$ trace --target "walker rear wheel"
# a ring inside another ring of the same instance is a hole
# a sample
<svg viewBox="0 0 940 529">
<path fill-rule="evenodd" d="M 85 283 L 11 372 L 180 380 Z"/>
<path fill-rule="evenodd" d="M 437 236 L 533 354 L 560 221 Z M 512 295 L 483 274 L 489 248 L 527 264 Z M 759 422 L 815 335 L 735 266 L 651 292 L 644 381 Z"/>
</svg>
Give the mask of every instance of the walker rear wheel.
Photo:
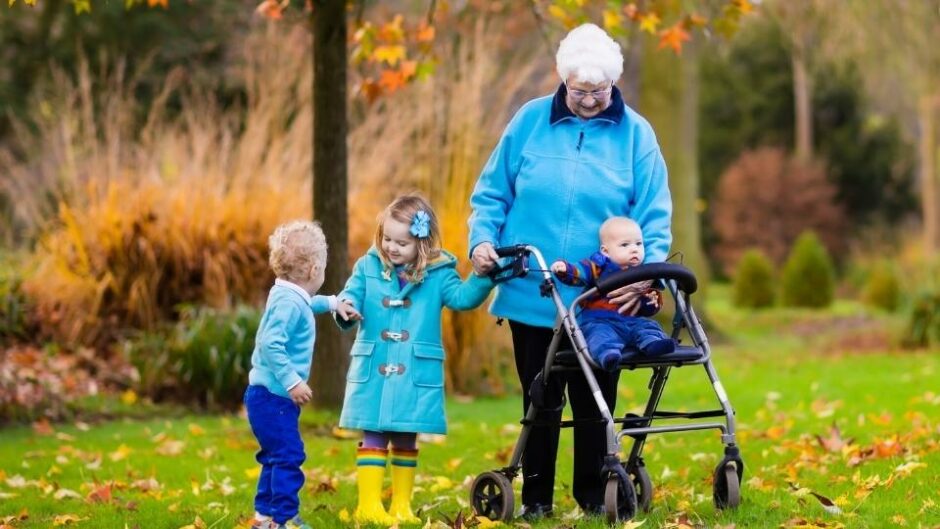
<svg viewBox="0 0 940 529">
<path fill-rule="evenodd" d="M 608 524 L 614 524 L 619 521 L 624 521 L 632 519 L 635 516 L 637 508 L 637 501 L 636 492 L 632 483 L 623 483 L 621 479 L 616 475 L 611 474 L 608 478 L 605 490 L 605 513 Z"/>
<path fill-rule="evenodd" d="M 502 473 L 490 471 L 479 475 L 474 481 L 471 487 L 471 505 L 475 514 L 496 521 L 510 522 L 513 516 L 514 499 L 511 481 Z"/>
<path fill-rule="evenodd" d="M 736 461 L 724 461 L 716 468 L 714 476 L 713 495 L 715 506 L 719 509 L 736 509 L 740 503 L 740 484 L 738 470 Z"/>
</svg>

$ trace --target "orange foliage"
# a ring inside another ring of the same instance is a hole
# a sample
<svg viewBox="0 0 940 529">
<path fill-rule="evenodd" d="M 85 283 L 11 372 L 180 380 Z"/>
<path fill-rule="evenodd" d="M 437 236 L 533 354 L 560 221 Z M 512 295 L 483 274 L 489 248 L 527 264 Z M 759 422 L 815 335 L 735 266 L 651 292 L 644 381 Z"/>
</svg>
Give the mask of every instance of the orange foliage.
<svg viewBox="0 0 940 529">
<path fill-rule="evenodd" d="M 835 201 L 836 189 L 827 179 L 823 166 L 818 163 L 803 165 L 792 159 L 788 159 L 781 149 L 769 147 L 743 153 L 721 176 L 715 201 L 711 208 L 714 228 L 720 240 L 713 251 L 729 275 L 743 252 L 750 247 L 760 248 L 778 267 L 784 262 L 792 244 L 803 231 L 812 230 L 817 233 L 832 255 L 838 255 L 846 248 L 843 233 L 845 222 L 841 207 Z"/>
</svg>

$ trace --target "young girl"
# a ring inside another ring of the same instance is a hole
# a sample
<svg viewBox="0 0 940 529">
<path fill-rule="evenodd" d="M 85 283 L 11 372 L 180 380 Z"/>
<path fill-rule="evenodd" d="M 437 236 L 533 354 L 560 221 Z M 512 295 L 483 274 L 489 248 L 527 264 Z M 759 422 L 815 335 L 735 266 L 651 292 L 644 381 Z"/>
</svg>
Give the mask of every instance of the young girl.
<svg viewBox="0 0 940 529">
<path fill-rule="evenodd" d="M 480 306 L 494 285 L 488 278 L 473 276 L 462 282 L 456 270 L 456 257 L 441 249 L 438 221 L 428 202 L 420 195 L 406 195 L 395 199 L 380 216 L 373 247 L 355 264 L 352 274 L 339 298 L 347 302 L 356 310 L 348 320 L 337 315 L 337 322 L 344 328 L 351 328 L 361 312 L 359 328 L 352 350 L 340 427 L 364 430 L 364 438 L 357 453 L 358 503 L 354 516 L 357 521 L 385 524 L 421 522 L 412 512 L 410 503 L 417 462 L 416 433 L 446 434 L 444 402 L 444 351 L 441 344 L 441 309 L 466 310 Z M 386 463 L 391 462 L 392 500 L 388 511 L 382 506 L 381 495 Z"/>
</svg>

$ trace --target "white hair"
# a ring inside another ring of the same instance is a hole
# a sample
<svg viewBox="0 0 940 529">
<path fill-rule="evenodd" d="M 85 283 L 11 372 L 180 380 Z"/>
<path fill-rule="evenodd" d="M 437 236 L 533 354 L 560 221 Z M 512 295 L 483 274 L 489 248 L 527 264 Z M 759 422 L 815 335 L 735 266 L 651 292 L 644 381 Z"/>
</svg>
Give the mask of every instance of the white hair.
<svg viewBox="0 0 940 529">
<path fill-rule="evenodd" d="M 584 24 L 568 32 L 567 36 L 560 42 L 556 58 L 556 70 L 563 81 L 574 79 L 589 83 L 616 82 L 619 78 L 623 71 L 623 58 L 620 44 L 613 40 L 603 29 L 593 24 Z"/>
</svg>

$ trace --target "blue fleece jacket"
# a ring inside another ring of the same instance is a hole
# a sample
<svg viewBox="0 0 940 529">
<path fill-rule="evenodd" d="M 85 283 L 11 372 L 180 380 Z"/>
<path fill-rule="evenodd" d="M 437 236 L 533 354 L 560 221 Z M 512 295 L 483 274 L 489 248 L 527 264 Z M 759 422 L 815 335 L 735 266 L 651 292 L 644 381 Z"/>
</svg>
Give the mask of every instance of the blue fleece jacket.
<svg viewBox="0 0 940 529">
<path fill-rule="evenodd" d="M 249 373 L 249 384 L 265 386 L 273 394 L 289 398 L 288 390 L 309 378 L 316 333 L 314 314 L 328 312 L 335 304 L 335 297 L 318 295 L 311 297 L 298 286 L 279 279 L 269 292 L 264 312 L 257 331 L 255 347 L 251 359 L 252 367 Z"/>
<path fill-rule="evenodd" d="M 491 242 L 495 247 L 526 243 L 538 247 L 549 264 L 556 259 L 574 261 L 595 251 L 599 243 L 597 233 L 602 222 L 612 216 L 629 216 L 640 225 L 646 246 L 646 262 L 660 262 L 665 259 L 672 240 L 671 221 L 672 206 L 665 163 L 651 126 L 646 120 L 625 105 L 618 89 L 614 88 L 610 107 L 592 119 L 584 120 L 573 114 L 564 103 L 565 89 L 562 84 L 555 95 L 536 99 L 523 106 L 512 119 L 484 168 L 471 197 L 469 247 L 471 252 L 481 242 Z M 539 296 L 541 274 L 531 273 L 526 276 L 501 284 L 490 308 L 491 313 L 530 325 L 552 327 L 556 310 L 550 300 Z M 570 303 L 581 289 L 563 285 L 558 287 L 566 305 Z"/>
</svg>

